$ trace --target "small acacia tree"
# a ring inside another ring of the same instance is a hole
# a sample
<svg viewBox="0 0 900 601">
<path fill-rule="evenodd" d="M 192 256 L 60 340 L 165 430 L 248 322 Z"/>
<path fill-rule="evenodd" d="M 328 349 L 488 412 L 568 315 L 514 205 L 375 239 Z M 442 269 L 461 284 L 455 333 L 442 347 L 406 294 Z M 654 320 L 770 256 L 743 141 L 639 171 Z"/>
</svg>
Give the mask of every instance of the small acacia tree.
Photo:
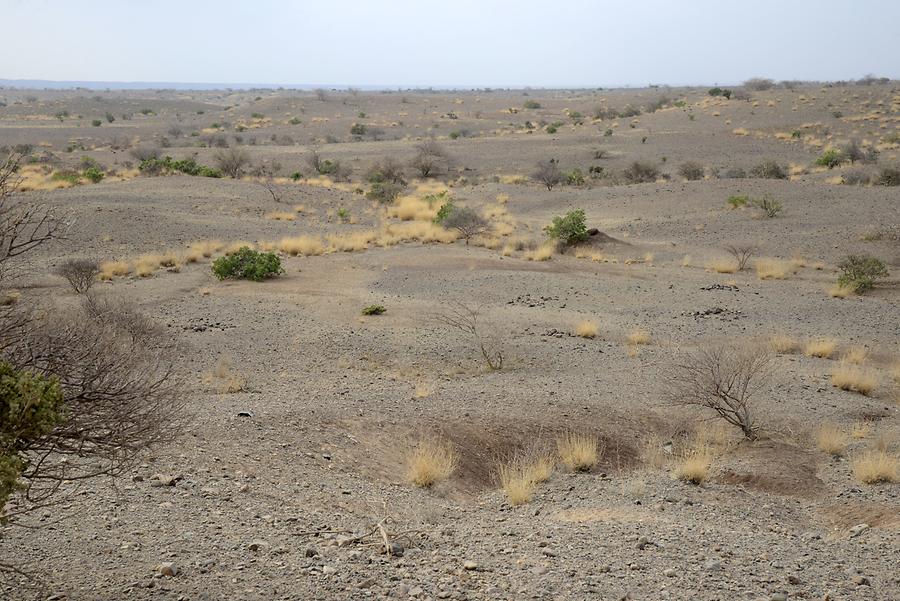
<svg viewBox="0 0 900 601">
<path fill-rule="evenodd" d="M 449 166 L 450 158 L 448 154 L 435 140 L 431 139 L 422 142 L 416 145 L 416 154 L 410 162 L 410 166 L 418 172 L 421 177 L 425 178 L 432 177 L 440 173 Z"/>
<path fill-rule="evenodd" d="M 237 148 L 228 148 L 230 149 L 218 152 L 214 156 L 214 160 L 218 169 L 223 173 L 232 178 L 238 178 L 242 175 L 244 170 L 250 163 L 250 157 L 244 150 Z"/>
<path fill-rule="evenodd" d="M 571 246 L 582 242 L 588 238 L 585 213 L 582 209 L 576 209 L 566 213 L 566 215 L 554 217 L 552 223 L 544 228 L 547 235 L 563 244 Z"/>
<path fill-rule="evenodd" d="M 65 261 L 57 267 L 55 273 L 65 279 L 76 293 L 81 294 L 86 292 L 93 286 L 100 271 L 99 263 L 95 260 L 89 259 L 71 259 Z"/>
<path fill-rule="evenodd" d="M 564 177 L 555 159 L 550 159 L 552 160 L 539 162 L 532 176 L 532 178 L 547 187 L 548 191 L 563 181 Z"/>
<path fill-rule="evenodd" d="M 434 315 L 434 319 L 448 327 L 459 331 L 471 337 L 473 341 L 478 348 L 488 368 L 492 370 L 501 370 L 504 362 L 503 341 L 497 333 L 489 333 L 480 317 L 479 307 L 469 306 L 463 303 L 452 303 L 442 312 Z"/>
<path fill-rule="evenodd" d="M 485 233 L 489 230 L 489 223 L 478 212 L 471 208 L 467 207 L 457 207 L 450 202 L 441 207 L 441 211 L 449 204 L 451 208 L 442 215 L 440 211 L 438 215 L 435 219 L 438 223 L 447 229 L 451 229 L 456 230 L 465 241 L 467 246 L 472 237 Z"/>
<path fill-rule="evenodd" d="M 666 379 L 670 401 L 675 405 L 699 407 L 713 412 L 728 423 L 739 428 L 748 440 L 757 440 L 759 427 L 754 405 L 755 396 L 769 380 L 769 367 L 771 356 L 766 347 L 762 345 L 739 346 L 727 344 L 716 344 L 685 353 L 674 362 Z"/>
<path fill-rule="evenodd" d="M 843 287 L 852 289 L 859 294 L 872 289 L 878 280 L 886 277 L 890 274 L 882 261 L 870 255 L 850 255 L 838 265 L 842 273 L 839 277 L 838 284 Z"/>
</svg>

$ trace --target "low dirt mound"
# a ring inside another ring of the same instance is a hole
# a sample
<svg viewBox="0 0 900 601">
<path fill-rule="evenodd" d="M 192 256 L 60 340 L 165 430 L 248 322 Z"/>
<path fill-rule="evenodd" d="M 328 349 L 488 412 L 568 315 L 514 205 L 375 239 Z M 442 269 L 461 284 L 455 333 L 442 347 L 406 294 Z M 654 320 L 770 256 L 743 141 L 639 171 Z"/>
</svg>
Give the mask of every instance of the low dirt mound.
<svg viewBox="0 0 900 601">
<path fill-rule="evenodd" d="M 720 477 L 721 482 L 734 485 L 741 485 L 747 488 L 786 496 L 817 497 L 826 491 L 825 483 L 817 477 L 817 458 L 813 452 L 788 444 L 774 441 L 763 441 L 750 445 L 743 446 L 736 456 L 730 459 L 729 465 Z"/>
</svg>

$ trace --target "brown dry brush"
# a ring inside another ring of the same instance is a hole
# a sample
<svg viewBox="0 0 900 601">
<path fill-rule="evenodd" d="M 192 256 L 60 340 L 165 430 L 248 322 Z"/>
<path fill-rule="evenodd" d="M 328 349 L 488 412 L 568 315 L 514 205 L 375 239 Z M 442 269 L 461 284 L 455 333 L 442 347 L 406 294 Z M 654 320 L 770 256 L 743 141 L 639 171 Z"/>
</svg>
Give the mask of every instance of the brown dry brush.
<svg viewBox="0 0 900 601">
<path fill-rule="evenodd" d="M 117 475 L 131 466 L 140 452 L 150 447 L 173 440 L 180 432 L 184 423 L 184 385 L 175 363 L 178 348 L 160 327 L 125 304 L 89 295 L 80 308 L 60 311 L 11 310 L 0 316 L 0 358 L 14 368 L 58 380 L 65 402 L 65 419 L 47 434 L 28 441 L 22 452 L 30 461 L 22 476 L 26 487 L 22 495 L 14 501 L 7 517 L 27 512 L 57 501 L 56 494 L 62 486 L 102 475 Z"/>
<path fill-rule="evenodd" d="M 767 349 L 761 345 L 738 346 L 734 344 L 716 344 L 684 353 L 673 362 L 667 378 L 667 393 L 672 404 L 683 406 L 694 406 L 713 411 L 718 417 L 739 428 L 747 439 L 755 441 L 758 437 L 759 424 L 754 404 L 756 394 L 769 382 L 771 374 L 769 367 L 771 356 Z"/>
</svg>

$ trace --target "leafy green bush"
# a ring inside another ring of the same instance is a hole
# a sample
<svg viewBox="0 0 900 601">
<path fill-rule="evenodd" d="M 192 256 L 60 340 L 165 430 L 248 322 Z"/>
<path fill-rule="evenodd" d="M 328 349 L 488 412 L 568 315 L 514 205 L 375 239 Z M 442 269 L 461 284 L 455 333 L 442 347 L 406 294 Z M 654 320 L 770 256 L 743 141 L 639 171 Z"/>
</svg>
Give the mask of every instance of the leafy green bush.
<svg viewBox="0 0 900 601">
<path fill-rule="evenodd" d="M 733 208 L 738 208 L 743 207 L 748 205 L 752 201 L 748 195 L 731 195 L 727 200 L 728 204 Z"/>
<path fill-rule="evenodd" d="M 552 223 L 544 228 L 545 232 L 549 237 L 557 240 L 567 245 L 573 245 L 588 239 L 585 214 L 582 209 L 576 209 L 566 213 L 563 217 L 558 216 L 553 218 Z"/>
<path fill-rule="evenodd" d="M 280 260 L 274 253 L 262 253 L 245 246 L 232 254 L 218 258 L 212 265 L 213 274 L 220 280 L 229 279 L 246 279 L 254 281 L 261 281 L 267 278 L 276 276 L 283 273 Z"/>
<path fill-rule="evenodd" d="M 441 205 L 441 206 L 433 220 L 434 223 L 439 225 L 443 223 L 453 212 L 456 208 L 452 200 L 448 200 L 448 201 Z"/>
<path fill-rule="evenodd" d="M 366 307 L 362 311 L 362 315 L 370 316 L 373 315 L 381 315 L 386 312 L 386 308 L 382 305 L 371 305 Z"/>
<path fill-rule="evenodd" d="M 528 100 L 524 102 L 523 107 L 526 109 L 540 109 L 542 105 L 538 102 L 534 100 Z"/>
<path fill-rule="evenodd" d="M 195 159 L 191 158 L 176 160 L 169 156 L 162 158 L 151 158 L 141 161 L 139 168 L 140 171 L 148 175 L 158 175 L 175 172 L 182 173 L 187 175 L 218 178 L 222 178 L 222 173 L 218 170 L 208 166 L 198 164 Z"/>
<path fill-rule="evenodd" d="M 103 180 L 105 176 L 104 172 L 96 166 L 90 166 L 82 172 L 82 175 L 91 182 L 96 184 Z"/>
<path fill-rule="evenodd" d="M 579 186 L 585 184 L 585 178 L 583 172 L 578 168 L 574 168 L 564 173 L 567 185 Z"/>
<path fill-rule="evenodd" d="M 288 122 L 291 125 L 298 125 L 302 123 L 301 118 L 300 120 L 297 116 L 291 118 Z"/>
<path fill-rule="evenodd" d="M 846 160 L 842 152 L 836 148 L 832 148 L 825 151 L 821 156 L 816 159 L 815 163 L 820 166 L 824 166 L 831 169 L 840 165 Z"/>
<path fill-rule="evenodd" d="M 352 135 L 361 136 L 365 135 L 367 133 L 368 129 L 366 125 L 358 123 L 356 123 L 351 126 L 350 132 Z"/>
<path fill-rule="evenodd" d="M 55 181 L 64 181 L 69 183 L 75 185 L 79 184 L 81 180 L 81 176 L 78 172 L 70 170 L 62 170 L 52 173 L 51 179 Z"/>
<path fill-rule="evenodd" d="M 49 433 L 66 418 L 65 407 L 59 383 L 55 380 L 15 369 L 7 363 L 0 361 L 0 516 L 4 515 L 3 510 L 10 496 L 23 487 L 19 477 L 30 464 L 25 452 L 33 443 Z"/>
<path fill-rule="evenodd" d="M 853 289 L 856 293 L 862 293 L 873 288 L 877 280 L 888 276 L 889 272 L 883 262 L 870 255 L 851 255 L 838 265 L 842 273 L 838 280 L 840 286 Z"/>
<path fill-rule="evenodd" d="M 546 132 L 550 134 L 556 134 L 558 130 L 557 126 L 551 124 L 546 127 Z"/>
<path fill-rule="evenodd" d="M 102 125 L 102 121 L 98 119 L 95 119 L 91 121 L 91 125 L 94 127 L 99 127 Z"/>
<path fill-rule="evenodd" d="M 717 86 L 708 90 L 708 94 L 711 96 L 721 96 L 727 98 L 725 99 L 730 99 L 731 95 L 732 95 L 732 91 L 728 89 L 724 89 Z"/>
</svg>

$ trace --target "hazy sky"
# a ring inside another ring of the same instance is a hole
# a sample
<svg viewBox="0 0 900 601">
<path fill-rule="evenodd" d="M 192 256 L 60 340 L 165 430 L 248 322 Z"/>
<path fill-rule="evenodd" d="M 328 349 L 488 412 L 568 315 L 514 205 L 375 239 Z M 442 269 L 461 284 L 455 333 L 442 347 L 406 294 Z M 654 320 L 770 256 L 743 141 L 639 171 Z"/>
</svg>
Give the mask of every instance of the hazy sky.
<svg viewBox="0 0 900 601">
<path fill-rule="evenodd" d="M 869 73 L 900 79 L 900 0 L 509 0 L 248 0 L 0 0 L 4 39 L 0 78 L 108 81 L 274 83 L 291 84 L 421 86 L 577 86 L 735 83 L 756 75 L 780 79 L 850 79 Z"/>
</svg>

